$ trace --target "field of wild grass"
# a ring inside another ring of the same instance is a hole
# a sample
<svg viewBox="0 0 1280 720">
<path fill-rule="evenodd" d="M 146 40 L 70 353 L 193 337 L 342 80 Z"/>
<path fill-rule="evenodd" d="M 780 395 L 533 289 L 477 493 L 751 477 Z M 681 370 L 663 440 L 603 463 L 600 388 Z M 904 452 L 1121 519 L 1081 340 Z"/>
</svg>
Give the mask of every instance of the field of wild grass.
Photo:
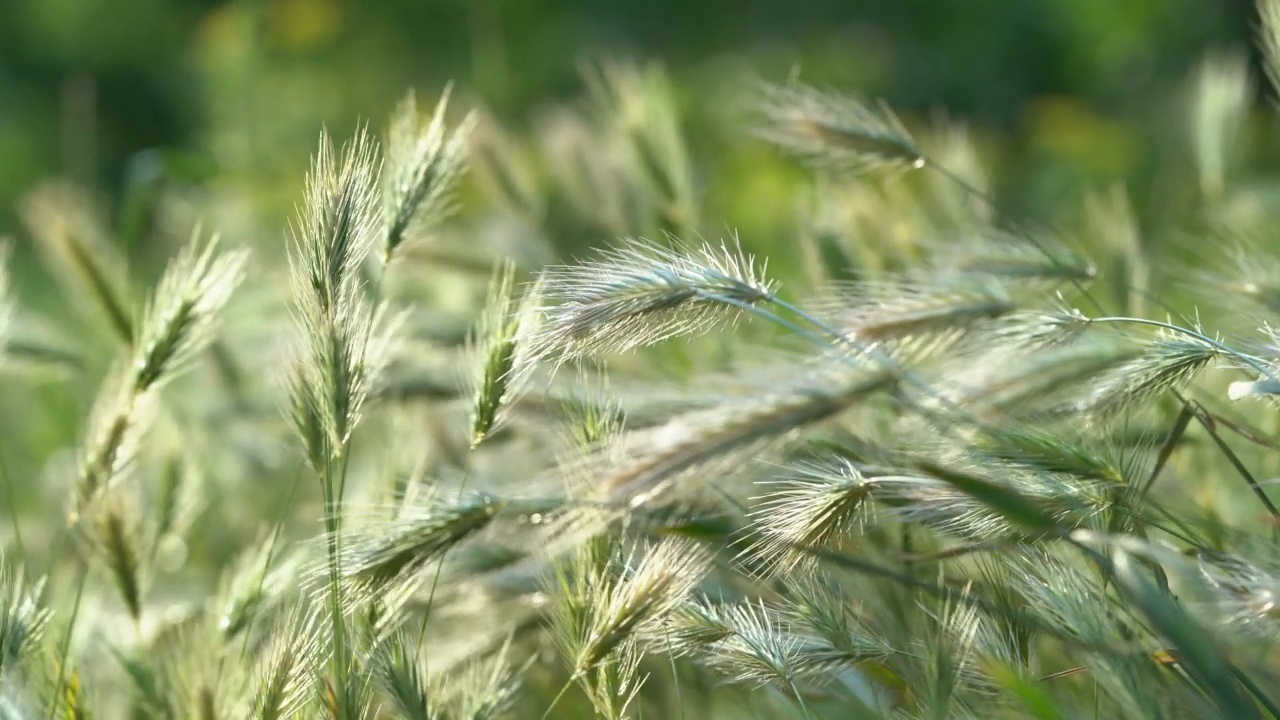
<svg viewBox="0 0 1280 720">
<path fill-rule="evenodd" d="M 14 280 L 35 262 L 57 285 L 34 306 L 0 282 L 5 456 L 36 443 L 64 448 L 20 474 L 0 455 L 0 718 L 1040 718 L 1280 718 L 1280 518 L 1273 479 L 1280 474 L 1280 246 L 1275 175 L 1254 161 L 1254 140 L 1279 123 L 1240 56 L 1213 52 L 1186 84 L 1155 221 L 1142 223 L 1124 186 L 1078 187 L 1036 216 L 1011 222 L 992 195 L 983 154 L 962 126 L 901 119 L 886 105 L 795 81 L 741 88 L 743 110 L 727 141 L 763 167 L 780 237 L 740 236 L 733 217 L 714 216 L 718 173 L 752 173 L 752 162 L 709 163 L 684 141 L 673 91 L 661 70 L 618 62 L 588 72 L 584 99 L 557 109 L 531 131 L 507 129 L 450 95 L 404 100 L 383 126 L 319 140 L 294 216 L 245 222 L 233 195 L 201 204 L 172 196 L 147 241 L 170 249 L 166 268 L 133 265 L 91 193 L 56 180 L 33 187 L 18 208 L 26 230 L 4 265 Z M 1280 1 L 1263 0 L 1260 39 L 1271 80 L 1280 80 Z"/>
</svg>

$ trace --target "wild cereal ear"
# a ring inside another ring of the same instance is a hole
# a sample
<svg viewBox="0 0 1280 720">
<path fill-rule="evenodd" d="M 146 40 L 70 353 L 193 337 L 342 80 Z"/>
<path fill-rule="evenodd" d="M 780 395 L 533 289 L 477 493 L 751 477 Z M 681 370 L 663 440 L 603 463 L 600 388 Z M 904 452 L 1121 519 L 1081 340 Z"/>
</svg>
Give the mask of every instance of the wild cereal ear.
<svg viewBox="0 0 1280 720">
<path fill-rule="evenodd" d="M 863 475 L 848 461 L 827 466 L 811 463 L 797 465 L 789 478 L 759 481 L 763 494 L 752 499 L 752 540 L 742 553 L 751 561 L 757 562 L 765 574 L 789 574 L 816 570 L 816 558 L 804 550 L 808 548 L 837 545 L 860 528 L 863 519 L 870 514 L 875 481 Z"/>
<path fill-rule="evenodd" d="M 606 717 L 621 717 L 644 681 L 636 673 L 641 654 L 638 643 L 643 636 L 656 634 L 672 613 L 682 606 L 709 570 L 712 555 L 703 548 L 687 539 L 671 538 L 644 549 L 639 561 L 633 554 L 620 555 L 615 546 L 609 554 L 591 553 L 591 544 L 585 544 L 556 568 L 556 578 L 547 589 L 555 595 L 551 618 L 551 635 L 570 666 L 569 683 L 576 682 L 583 687 L 596 709 Z M 597 673 L 599 667 L 612 667 L 616 672 Z"/>
<path fill-rule="evenodd" d="M 378 236 L 380 200 L 378 179 L 381 167 L 376 144 L 363 127 L 337 154 L 327 133 L 323 133 L 308 177 L 304 204 L 292 229 L 291 256 L 294 314 L 304 347 L 295 360 L 288 410 L 323 495 L 327 559 L 325 592 L 328 608 L 331 675 L 325 681 L 324 703 L 333 712 L 357 712 L 371 701 L 364 677 L 354 665 L 342 578 L 341 527 L 352 433 L 363 417 L 362 410 L 384 361 L 394 323 L 385 322 L 386 312 L 367 298 L 363 285 L 364 263 Z"/>
<path fill-rule="evenodd" d="M 694 248 L 675 242 L 670 249 L 643 239 L 627 239 L 620 246 L 599 252 L 598 259 L 546 270 L 542 277 L 544 322 L 534 340 L 542 356 L 558 362 L 635 349 L 674 338 L 704 333 L 721 323 L 734 321 L 745 307 L 769 301 L 777 286 L 763 277 L 763 266 L 758 272 L 754 257 L 743 252 L 735 238 L 733 242 Z"/>
<path fill-rule="evenodd" d="M 29 578 L 24 568 L 11 566 L 6 558 L 0 556 L 0 669 L 7 673 L 18 671 L 19 665 L 39 650 L 52 616 L 50 609 L 45 606 L 43 599 L 45 578 Z"/>
<path fill-rule="evenodd" d="M 763 85 L 756 105 L 760 120 L 755 132 L 762 138 L 814 165 L 839 171 L 908 170 L 925 167 L 927 159 L 892 110 L 883 101 L 872 107 L 856 98 L 823 91 L 797 83 L 785 85 Z"/>
<path fill-rule="evenodd" d="M 343 528 L 341 570 L 346 589 L 344 600 L 349 612 L 364 610 L 376 604 L 385 612 L 394 615 L 428 579 L 430 567 L 443 561 L 443 556 L 453 548 L 483 531 L 492 524 L 511 518 L 528 508 L 519 503 L 479 492 L 453 494 L 437 491 L 430 496 L 415 500 L 400 509 L 391 520 L 374 516 L 367 523 L 352 522 Z M 312 569 L 313 580 L 326 592 L 327 564 Z"/>
<path fill-rule="evenodd" d="M 537 332 L 538 308 L 541 301 L 541 282 L 536 281 L 517 296 L 514 285 L 515 265 L 507 261 L 498 267 L 491 282 L 488 295 L 489 304 L 483 312 L 473 335 L 469 337 L 474 372 L 470 373 L 468 389 L 473 400 L 470 444 L 473 449 L 487 438 L 506 418 L 510 406 L 523 390 L 538 361 L 534 354 L 533 338 Z"/>
<path fill-rule="evenodd" d="M 466 168 L 467 141 L 476 123 L 476 114 L 470 111 L 453 129 L 447 128 L 445 119 L 452 91 L 450 84 L 445 89 L 429 119 L 419 114 L 414 93 L 409 91 L 393 113 L 387 135 L 384 204 L 383 260 L 389 262 L 403 243 L 412 237 L 433 230 L 453 210 L 453 195 L 459 179 Z"/>
<path fill-rule="evenodd" d="M 295 269 L 295 290 L 298 303 L 313 302 L 321 312 L 332 312 L 350 297 L 358 284 L 361 267 L 375 240 L 377 230 L 378 186 L 381 164 L 375 142 L 362 126 L 338 154 L 328 133 L 321 132 L 318 149 L 307 177 L 304 202 L 292 227 L 292 247 L 291 260 Z"/>
<path fill-rule="evenodd" d="M 146 306 L 126 361 L 120 362 L 102 386 L 87 432 L 73 500 L 73 518 L 125 471 L 149 419 L 148 408 L 154 404 L 154 395 L 174 377 L 184 371 L 189 361 L 213 342 L 219 323 L 219 315 L 243 276 L 247 253 L 242 250 L 219 254 L 216 240 L 202 243 L 198 231 L 192 241 L 170 265 Z"/>
<path fill-rule="evenodd" d="M 46 181 L 25 195 L 18 205 L 19 214 L 42 260 L 70 301 L 85 314 L 92 328 L 104 324 L 109 332 L 119 341 L 130 342 L 134 337 L 130 288 L 125 275 L 125 262 L 113 240 L 107 217 L 88 191 L 68 182 Z"/>
<path fill-rule="evenodd" d="M 323 666 L 326 632 L 318 616 L 314 613 L 305 612 L 299 608 L 281 620 L 269 635 L 269 645 L 260 652 L 258 661 L 251 674 L 254 691 L 250 704 L 253 717 L 282 719 L 293 716 L 308 704 L 314 692 L 314 685 Z"/>
<path fill-rule="evenodd" d="M 341 458 L 373 381 L 371 369 L 380 366 L 381 359 L 368 356 L 370 349 L 383 346 L 375 337 L 375 312 L 361 290 L 363 264 L 376 238 L 379 162 L 374 141 L 362 128 L 338 155 L 327 133 L 323 133 L 308 177 L 305 202 L 293 227 L 290 261 L 292 267 L 295 314 L 307 349 L 296 363 L 291 413 L 302 437 L 309 458 L 317 470 L 332 458 Z"/>
</svg>

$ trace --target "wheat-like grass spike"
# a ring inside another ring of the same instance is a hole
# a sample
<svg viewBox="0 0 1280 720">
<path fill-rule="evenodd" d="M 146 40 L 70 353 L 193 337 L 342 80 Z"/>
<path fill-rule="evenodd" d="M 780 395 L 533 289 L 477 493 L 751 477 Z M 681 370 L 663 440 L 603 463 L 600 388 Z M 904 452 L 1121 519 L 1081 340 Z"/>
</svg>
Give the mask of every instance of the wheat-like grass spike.
<svg viewBox="0 0 1280 720">
<path fill-rule="evenodd" d="M 759 136 L 806 161 L 823 168 L 859 172 L 883 168 L 914 169 L 925 166 L 925 157 L 896 115 L 882 102 L 873 107 L 856 98 L 823 91 L 798 83 L 784 85 L 765 85 L 760 93 L 757 108 L 761 119 L 756 131 Z"/>
<path fill-rule="evenodd" d="M 384 260 L 390 260 L 409 237 L 411 231 L 420 232 L 432 229 L 449 213 L 456 184 L 464 170 L 468 138 L 476 122 L 475 115 L 469 112 L 460 123 L 450 130 L 445 120 L 452 92 L 452 85 L 446 87 L 429 119 L 425 120 L 419 113 L 415 95 L 411 90 L 394 111 L 388 134 L 385 203 L 385 232 L 383 244 Z"/>
<path fill-rule="evenodd" d="M 648 241 L 631 239 L 619 246 L 602 252 L 598 259 L 571 266 L 549 268 L 543 275 L 544 320 L 536 339 L 542 355 L 560 359 L 579 359 L 599 354 L 623 352 L 677 337 L 699 334 L 720 323 L 733 320 L 741 314 L 740 306 L 758 305 L 770 299 L 777 286 L 764 278 L 753 257 L 743 253 L 736 243 L 706 244 L 696 249 L 678 245 L 669 249 Z"/>
</svg>

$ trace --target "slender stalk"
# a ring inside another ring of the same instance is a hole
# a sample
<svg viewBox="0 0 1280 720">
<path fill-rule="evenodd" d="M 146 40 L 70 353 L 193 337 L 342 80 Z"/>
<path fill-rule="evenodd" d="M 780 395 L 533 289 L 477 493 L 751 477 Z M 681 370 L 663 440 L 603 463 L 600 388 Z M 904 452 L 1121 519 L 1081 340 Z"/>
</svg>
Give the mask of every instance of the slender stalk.
<svg viewBox="0 0 1280 720">
<path fill-rule="evenodd" d="M 1112 316 L 1088 318 L 1087 322 L 1101 324 L 1128 324 L 1143 325 L 1158 328 L 1196 340 L 1239 360 L 1245 363 L 1269 379 L 1276 382 L 1280 380 L 1260 358 L 1240 352 L 1202 333 L 1167 322 L 1134 317 Z"/>
<path fill-rule="evenodd" d="M 284 516 L 286 508 L 292 507 L 292 501 L 303 474 L 299 471 L 295 473 L 288 490 L 284 501 L 278 510 L 262 571 L 259 576 L 254 592 L 258 595 L 262 592 L 282 529 L 284 522 Z M 250 633 L 246 631 L 241 646 L 240 655 L 241 661 L 246 658 Z M 223 665 L 220 661 L 218 678 L 220 678 Z"/>
<path fill-rule="evenodd" d="M 326 529 L 328 538 L 330 589 L 335 677 L 335 687 L 345 690 L 348 686 L 349 656 L 343 612 L 341 555 L 342 551 L 341 538 L 343 501 L 349 465 L 350 447 L 349 443 L 342 448 L 341 466 L 335 469 L 332 452 L 326 456 L 324 471 L 324 484 L 327 496 Z M 333 476 L 336 469 L 338 477 Z"/>
<path fill-rule="evenodd" d="M 541 717 L 541 720 L 547 720 L 551 715 L 551 713 L 565 694 L 573 684 L 575 678 L 571 675 L 558 692 L 549 706 Z"/>
<path fill-rule="evenodd" d="M 1247 673 L 1232 665 L 1229 670 L 1241 684 L 1267 711 L 1274 718 L 1280 720 L 1280 706 L 1269 696 L 1251 679 Z"/>
<path fill-rule="evenodd" d="M 327 539 L 332 645 L 332 665 L 334 673 L 334 687 L 346 688 L 348 668 L 344 618 L 342 609 L 340 543 L 339 537 L 341 529 L 341 497 L 337 492 L 333 454 L 329 451 L 325 457 L 322 476 L 322 491 L 325 508 L 325 526 Z"/>
<path fill-rule="evenodd" d="M 1197 422 L 1206 430 L 1217 447 L 1233 468 L 1245 481 L 1248 486 L 1272 517 L 1280 520 L 1280 510 L 1269 498 L 1257 480 L 1227 443 L 1221 438 L 1209 417 L 1201 408 L 1198 412 L 1194 402 L 1190 406 Z"/>
<path fill-rule="evenodd" d="M 58 677 L 48 704 L 49 710 L 46 720 L 54 720 L 58 703 L 58 699 L 62 692 L 65 681 L 71 641 L 78 618 L 88 573 L 88 564 L 81 562 L 76 592 L 66 633 L 58 651 L 59 670 Z"/>
<path fill-rule="evenodd" d="M 1222 410 L 1210 411 L 1205 407 L 1207 399 L 1202 397 L 1196 401 L 1198 406 L 1215 425 L 1222 425 L 1243 439 L 1261 447 L 1271 450 L 1280 451 L 1280 443 L 1265 437 L 1258 431 L 1245 425 L 1241 422 L 1225 417 Z"/>
<path fill-rule="evenodd" d="M 430 587 L 426 606 L 420 626 L 417 642 L 417 647 L 420 651 L 425 638 L 426 629 L 431 614 L 434 597 L 442 572 L 443 564 L 451 546 L 445 548 L 437 562 L 433 575 L 432 583 Z M 474 447 L 468 450 L 465 464 L 457 495 L 457 499 L 461 500 L 470 474 L 474 451 Z"/>
<path fill-rule="evenodd" d="M 4 485 L 5 500 L 7 504 L 14 530 L 14 539 L 20 560 L 25 560 L 26 554 L 19 519 L 16 498 L 14 492 L 12 480 L 8 467 L 7 460 L 3 450 L 3 443 L 0 443 L 0 484 Z"/>
<path fill-rule="evenodd" d="M 770 294 L 768 301 L 791 312 L 800 318 L 829 334 L 832 340 L 850 343 L 864 355 L 882 368 L 892 373 L 895 378 L 906 382 L 922 392 L 925 396 L 937 401 L 949 410 L 990 435 L 1000 430 L 990 425 L 934 390 L 927 382 L 923 381 L 890 357 L 872 347 L 851 338 L 800 308 Z M 768 320 L 824 347 L 831 347 L 831 341 L 823 338 L 812 331 L 798 325 L 777 314 L 756 306 L 723 296 L 712 295 L 707 298 L 731 305 L 751 314 Z M 898 397 L 899 401 L 906 403 L 905 398 Z"/>
<path fill-rule="evenodd" d="M 794 681 L 788 678 L 788 684 L 794 695 L 805 719 L 806 720 L 812 720 L 810 713 L 797 686 L 795 685 Z"/>
<path fill-rule="evenodd" d="M 1157 454 L 1154 464 L 1147 478 L 1139 488 L 1137 498 L 1140 503 L 1147 495 L 1170 458 L 1185 432 L 1194 413 L 1187 400 L 1178 393 L 1174 391 L 1183 406 Z"/>
<path fill-rule="evenodd" d="M 684 720 L 684 707 L 682 699 L 681 687 L 679 675 L 676 663 L 676 658 L 671 648 L 669 629 L 666 622 L 663 622 L 663 629 L 664 639 L 667 646 L 667 653 L 672 674 L 673 685 L 679 720 Z"/>
</svg>

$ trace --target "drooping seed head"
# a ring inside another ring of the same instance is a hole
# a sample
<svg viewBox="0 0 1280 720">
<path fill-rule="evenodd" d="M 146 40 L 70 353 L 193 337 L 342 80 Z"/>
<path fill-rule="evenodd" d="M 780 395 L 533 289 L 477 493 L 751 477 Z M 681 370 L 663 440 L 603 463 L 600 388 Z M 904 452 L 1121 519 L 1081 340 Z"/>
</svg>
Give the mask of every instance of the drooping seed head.
<svg viewBox="0 0 1280 720">
<path fill-rule="evenodd" d="M 762 121 L 756 132 L 764 139 L 816 166 L 832 169 L 857 172 L 883 168 L 914 169 L 925 166 L 925 157 L 896 115 L 883 102 L 874 108 L 856 98 L 823 91 L 796 83 L 785 85 L 765 85 L 756 104 Z"/>
<path fill-rule="evenodd" d="M 547 270 L 543 276 L 543 323 L 536 340 L 541 354 L 560 359 L 576 359 L 651 345 L 671 338 L 698 334 L 741 315 L 743 306 L 756 305 L 769 299 L 777 287 L 756 269 L 754 257 L 743 253 L 736 243 L 715 246 L 704 244 L 698 250 L 679 245 L 669 249 L 644 240 L 629 239 L 621 246 L 602 252 L 597 260 Z"/>
<path fill-rule="evenodd" d="M 805 553 L 807 549 L 835 545 L 855 530 L 868 511 L 873 481 L 866 478 L 850 463 L 844 462 L 834 466 L 812 464 L 799 467 L 792 477 L 761 483 L 771 488 L 752 509 L 752 538 L 746 552 L 763 561 L 766 567 L 779 571 L 793 570 L 801 566 L 812 569 L 812 555 Z"/>
</svg>

